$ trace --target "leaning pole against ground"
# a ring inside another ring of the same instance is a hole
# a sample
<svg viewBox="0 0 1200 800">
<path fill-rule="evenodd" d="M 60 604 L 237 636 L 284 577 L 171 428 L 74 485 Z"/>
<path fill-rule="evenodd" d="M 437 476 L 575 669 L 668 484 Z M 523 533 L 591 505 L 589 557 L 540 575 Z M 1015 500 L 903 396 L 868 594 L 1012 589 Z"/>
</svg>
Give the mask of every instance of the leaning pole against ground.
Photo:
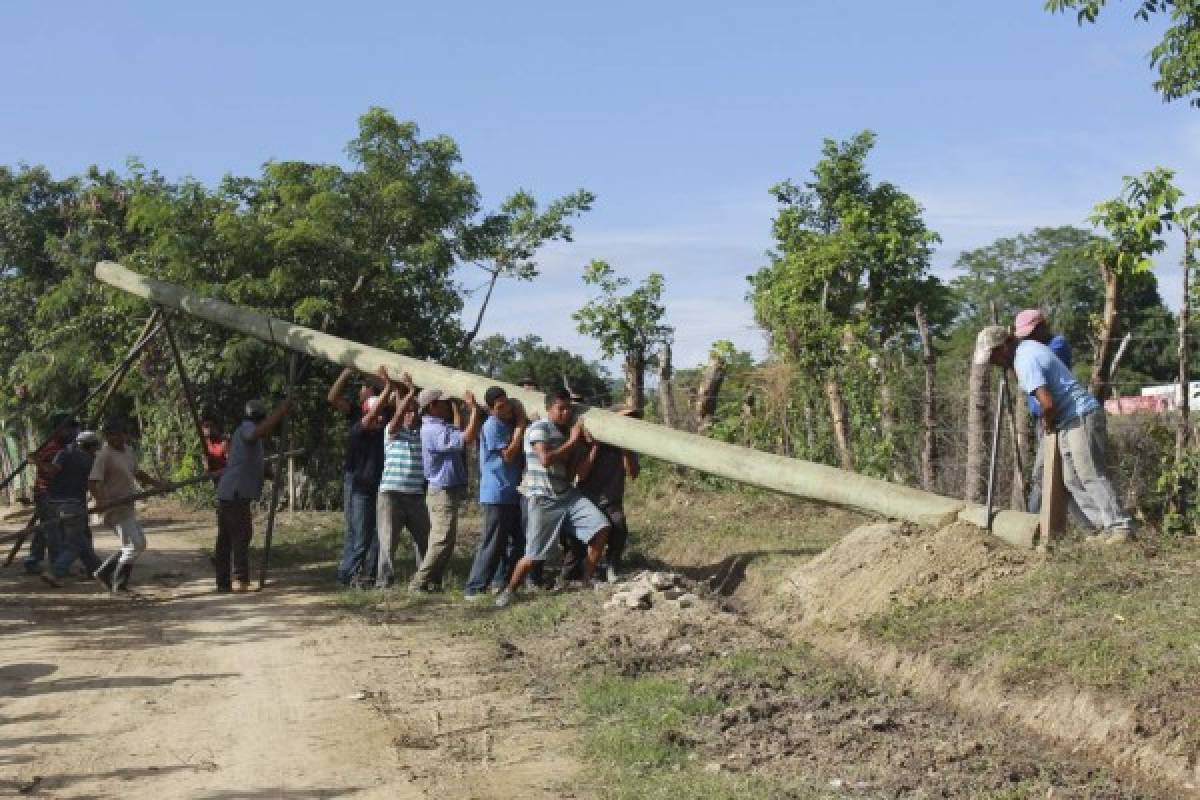
<svg viewBox="0 0 1200 800">
<path fill-rule="evenodd" d="M 582 411 L 587 429 L 597 440 L 693 469 L 781 493 L 860 510 L 929 527 L 940 527 L 959 519 L 978 525 L 986 522 L 986 514 L 957 500 L 815 463 L 769 454 L 585 406 Z M 385 364 L 394 377 L 408 371 L 417 385 L 437 387 L 458 398 L 466 388 L 481 397 L 490 385 L 499 385 L 529 408 L 539 408 L 544 396 L 487 378 L 357 343 L 200 295 L 178 286 L 149 278 L 112 262 L 98 262 L 94 273 L 100 281 L 161 306 L 169 307 L 270 343 L 365 372 L 373 372 Z M 1017 546 L 1030 547 L 1036 543 L 1038 519 L 1035 515 L 1003 510 L 993 515 L 992 533 Z"/>
</svg>

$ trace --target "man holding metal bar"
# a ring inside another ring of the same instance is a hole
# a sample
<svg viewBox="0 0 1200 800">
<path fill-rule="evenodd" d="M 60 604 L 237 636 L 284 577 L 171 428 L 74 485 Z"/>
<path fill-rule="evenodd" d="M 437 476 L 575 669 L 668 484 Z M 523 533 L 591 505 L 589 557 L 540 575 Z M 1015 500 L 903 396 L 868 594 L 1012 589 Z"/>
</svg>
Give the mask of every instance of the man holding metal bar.
<svg viewBox="0 0 1200 800">
<path fill-rule="evenodd" d="M 289 397 L 268 415 L 266 407 L 260 400 L 251 400 L 245 404 L 245 416 L 230 438 L 227 463 L 219 478 L 216 491 L 217 505 L 217 536 L 214 555 L 215 581 L 218 592 L 248 592 L 250 579 L 249 546 L 253 533 L 252 503 L 260 499 L 264 480 L 266 463 L 263 440 L 275 431 L 291 408 Z"/>
<path fill-rule="evenodd" d="M 88 488 L 98 504 L 119 500 L 134 494 L 137 483 L 150 487 L 165 488 L 164 484 L 138 467 L 135 456 L 128 446 L 128 424 L 123 420 L 115 418 L 107 420 L 102 429 L 105 443 L 96 457 L 88 478 Z M 113 592 L 127 592 L 134 563 L 146 547 L 146 539 L 133 502 L 119 504 L 104 513 L 104 520 L 116 533 L 120 542 L 120 550 L 104 562 L 93 576 Z"/>
</svg>

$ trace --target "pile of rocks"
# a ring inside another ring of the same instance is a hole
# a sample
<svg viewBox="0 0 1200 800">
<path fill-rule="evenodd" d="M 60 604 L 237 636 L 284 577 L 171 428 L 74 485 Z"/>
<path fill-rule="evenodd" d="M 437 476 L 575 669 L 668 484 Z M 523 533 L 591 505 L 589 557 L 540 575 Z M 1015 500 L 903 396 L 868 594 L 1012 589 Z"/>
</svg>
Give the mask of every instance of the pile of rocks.
<svg viewBox="0 0 1200 800">
<path fill-rule="evenodd" d="M 680 575 L 669 572 L 652 572 L 646 571 L 638 574 L 617 589 L 604 606 L 608 610 L 647 610 L 657 606 L 684 609 L 696 606 L 699 597 L 687 589 Z"/>
</svg>

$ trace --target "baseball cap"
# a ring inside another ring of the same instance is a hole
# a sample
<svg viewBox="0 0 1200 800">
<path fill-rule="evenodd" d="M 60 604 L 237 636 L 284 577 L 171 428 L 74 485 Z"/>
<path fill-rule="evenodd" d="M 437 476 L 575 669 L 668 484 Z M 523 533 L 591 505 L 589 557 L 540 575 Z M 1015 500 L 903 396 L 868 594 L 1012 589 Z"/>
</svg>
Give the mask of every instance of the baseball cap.
<svg viewBox="0 0 1200 800">
<path fill-rule="evenodd" d="M 252 419 L 260 419 L 266 416 L 267 412 L 265 404 L 260 399 L 252 399 L 247 401 L 244 408 L 244 412 L 246 416 Z"/>
<path fill-rule="evenodd" d="M 77 434 L 75 441 L 79 445 L 83 446 L 90 445 L 96 445 L 100 443 L 100 440 L 96 432 L 84 430 Z"/>
<path fill-rule="evenodd" d="M 1006 342 L 1009 336 L 1009 330 L 1003 326 L 993 325 L 982 329 L 977 336 L 972 362 L 976 365 L 985 365 L 989 363 L 993 351 Z"/>
<path fill-rule="evenodd" d="M 424 388 L 418 394 L 417 399 L 418 409 L 422 410 L 432 403 L 442 399 L 445 396 L 442 390 L 434 388 Z"/>
<path fill-rule="evenodd" d="M 1039 323 L 1043 323 L 1045 319 L 1040 309 L 1026 309 L 1018 313 L 1015 319 L 1013 332 L 1016 337 L 1020 339 L 1024 339 L 1030 336 Z"/>
</svg>

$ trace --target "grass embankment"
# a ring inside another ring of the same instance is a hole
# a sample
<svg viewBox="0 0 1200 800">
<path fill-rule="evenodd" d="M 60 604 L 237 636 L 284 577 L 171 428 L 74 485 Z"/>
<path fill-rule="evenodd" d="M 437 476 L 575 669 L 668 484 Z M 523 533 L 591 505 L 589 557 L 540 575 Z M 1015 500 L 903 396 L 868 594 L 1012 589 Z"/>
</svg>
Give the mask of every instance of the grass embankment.
<svg viewBox="0 0 1200 800">
<path fill-rule="evenodd" d="M 1150 736 L 1170 724 L 1195 747 L 1200 747 L 1200 565 L 1200 543 L 1195 539 L 1150 538 L 1152 543 L 1126 548 L 1097 550 L 1080 545 L 1063 545 L 1040 568 L 977 597 L 933 602 L 909 608 L 898 607 L 867 620 L 862 627 L 873 638 L 928 655 L 957 669 L 985 669 L 1008 685 L 1038 692 L 1061 686 L 1091 690 L 1099 696 L 1117 696 L 1147 714 L 1142 726 Z"/>
</svg>

